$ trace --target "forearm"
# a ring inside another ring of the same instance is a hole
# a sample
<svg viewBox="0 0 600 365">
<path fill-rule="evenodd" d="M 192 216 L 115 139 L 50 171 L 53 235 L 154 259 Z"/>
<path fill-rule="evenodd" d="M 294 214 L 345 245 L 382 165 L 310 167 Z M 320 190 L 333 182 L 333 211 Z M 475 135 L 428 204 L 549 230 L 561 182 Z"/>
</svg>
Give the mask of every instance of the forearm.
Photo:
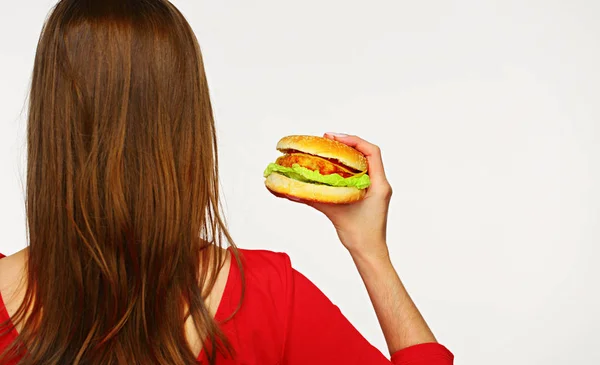
<svg viewBox="0 0 600 365">
<path fill-rule="evenodd" d="M 397 351 L 413 345 L 430 342 L 437 342 L 433 334 L 404 287 L 390 260 L 388 255 L 368 256 L 355 253 L 351 253 L 354 261 L 365 285 L 377 316 L 391 354 Z"/>
</svg>

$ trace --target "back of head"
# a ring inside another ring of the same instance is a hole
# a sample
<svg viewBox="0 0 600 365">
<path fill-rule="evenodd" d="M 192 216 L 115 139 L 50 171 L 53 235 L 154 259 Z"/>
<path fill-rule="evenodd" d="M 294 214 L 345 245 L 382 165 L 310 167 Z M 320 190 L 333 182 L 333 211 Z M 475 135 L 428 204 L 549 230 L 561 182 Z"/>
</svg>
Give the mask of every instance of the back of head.
<svg viewBox="0 0 600 365">
<path fill-rule="evenodd" d="M 30 96 L 27 134 L 28 152 L 26 206 L 29 247 L 25 299 L 13 319 L 22 329 L 18 340 L 6 355 L 27 353 L 20 364 L 177 364 L 197 363 L 184 335 L 185 310 L 193 317 L 200 338 L 207 338 L 213 351 L 226 351 L 227 345 L 203 301 L 203 295 L 212 288 L 221 258 L 221 237 L 230 240 L 219 213 L 215 129 L 200 50 L 192 30 L 180 12 L 166 0 L 62 0 L 55 6 L 45 24 L 37 48 Z"/>
</svg>

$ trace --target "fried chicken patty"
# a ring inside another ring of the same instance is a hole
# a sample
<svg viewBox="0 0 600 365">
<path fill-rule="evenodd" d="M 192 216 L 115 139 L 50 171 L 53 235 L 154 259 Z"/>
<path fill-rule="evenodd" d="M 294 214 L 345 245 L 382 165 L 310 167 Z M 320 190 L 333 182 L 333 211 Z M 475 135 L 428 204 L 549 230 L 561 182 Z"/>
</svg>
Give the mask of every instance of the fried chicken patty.
<svg viewBox="0 0 600 365">
<path fill-rule="evenodd" d="M 348 177 L 353 176 L 353 173 L 347 169 L 332 162 L 326 159 L 311 155 L 300 153 L 291 153 L 279 157 L 276 161 L 277 164 L 285 167 L 292 167 L 293 164 L 298 164 L 303 167 L 307 168 L 314 171 L 318 171 L 323 175 L 328 175 L 336 173 L 345 178 Z"/>
</svg>

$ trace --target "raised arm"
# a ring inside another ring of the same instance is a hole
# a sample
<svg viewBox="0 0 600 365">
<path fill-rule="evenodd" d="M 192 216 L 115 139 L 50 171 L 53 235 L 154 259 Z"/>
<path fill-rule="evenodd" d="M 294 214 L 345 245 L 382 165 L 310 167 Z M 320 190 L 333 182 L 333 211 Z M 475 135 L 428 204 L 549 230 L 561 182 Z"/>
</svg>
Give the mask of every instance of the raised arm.
<svg viewBox="0 0 600 365">
<path fill-rule="evenodd" d="M 395 354 L 400 350 L 420 344 L 437 343 L 436 339 L 404 287 L 391 262 L 387 248 L 386 235 L 388 209 L 392 194 L 392 189 L 385 175 L 381 154 L 378 147 L 358 137 L 335 134 L 325 134 L 326 138 L 334 139 L 355 148 L 364 154 L 368 160 L 368 171 L 372 184 L 363 200 L 353 204 L 341 205 L 314 203 L 309 204 L 325 214 L 333 223 L 340 239 L 351 255 L 366 287 L 386 340 L 390 353 Z M 449 364 L 453 361 L 449 359 L 445 364 Z"/>
</svg>

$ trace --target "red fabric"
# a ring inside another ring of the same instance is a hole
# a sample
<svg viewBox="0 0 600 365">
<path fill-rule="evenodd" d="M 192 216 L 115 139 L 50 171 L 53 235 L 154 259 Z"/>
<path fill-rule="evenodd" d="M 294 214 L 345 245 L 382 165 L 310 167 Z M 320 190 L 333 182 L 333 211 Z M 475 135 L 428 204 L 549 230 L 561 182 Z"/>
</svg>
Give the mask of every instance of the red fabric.
<svg viewBox="0 0 600 365">
<path fill-rule="evenodd" d="M 289 258 L 286 254 L 259 250 L 240 250 L 246 282 L 244 301 L 236 314 L 227 321 L 238 305 L 241 292 L 241 272 L 233 259 L 225 290 L 215 317 L 237 353 L 233 359 L 219 355 L 217 363 L 221 365 L 231 365 L 235 364 L 254 365 L 357 364 L 382 365 L 386 364 L 405 365 L 453 365 L 453 354 L 442 345 L 435 343 L 422 344 L 406 348 L 393 354 L 390 360 L 365 340 L 340 311 L 312 282 L 292 268 Z M 0 352 L 13 340 L 16 332 L 0 339 Z M 9 318 L 0 296 L 0 322 Z M 206 360 L 205 356 L 200 354 L 199 360 Z"/>
<path fill-rule="evenodd" d="M 2 354 L 7 347 L 15 340 L 17 336 L 17 332 L 13 329 L 12 331 L 7 334 L 3 336 L 4 328 L 0 326 L 0 354 Z M 9 316 L 2 297 L 0 292 L 0 325 L 9 320 Z M 18 362 L 12 361 L 7 363 L 2 363 L 2 365 L 16 365 Z M 1 252 L 0 254 L 0 259 L 5 257 Z"/>
</svg>

